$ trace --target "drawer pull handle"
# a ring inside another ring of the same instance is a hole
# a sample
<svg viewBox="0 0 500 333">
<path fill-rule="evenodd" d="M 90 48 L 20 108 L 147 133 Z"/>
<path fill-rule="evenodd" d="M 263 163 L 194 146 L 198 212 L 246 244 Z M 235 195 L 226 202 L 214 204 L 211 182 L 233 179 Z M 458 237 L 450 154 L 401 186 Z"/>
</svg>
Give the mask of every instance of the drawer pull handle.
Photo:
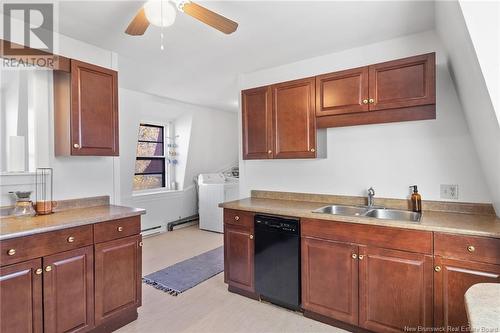
<svg viewBox="0 0 500 333">
<path fill-rule="evenodd" d="M 53 268 L 49 265 L 50 266 L 46 266 L 45 270 L 46 272 L 50 272 L 52 269 Z"/>
<path fill-rule="evenodd" d="M 350 256 L 354 259 L 358 258 L 357 257 L 357 254 L 355 253 L 354 253 Z"/>
<path fill-rule="evenodd" d="M 475 251 L 475 247 L 471 245 L 467 247 L 467 250 L 472 253 L 473 252 Z"/>
<path fill-rule="evenodd" d="M 117 227 L 117 231 L 120 232 L 124 231 L 123 230 L 123 228 L 124 227 L 121 226 Z"/>
<path fill-rule="evenodd" d="M 255 237 L 251 234 L 250 233 L 249 237 L 251 240 Z"/>
<path fill-rule="evenodd" d="M 440 272 L 441 270 L 441 266 L 435 266 L 434 269 L 436 272 Z"/>
<path fill-rule="evenodd" d="M 239 216 L 235 216 L 234 219 L 234 220 L 239 221 L 240 217 Z"/>
<path fill-rule="evenodd" d="M 36 269 L 35 274 L 38 275 L 42 274 L 43 272 L 43 270 L 41 268 L 37 268 L 39 269 Z"/>
<path fill-rule="evenodd" d="M 358 258 L 359 260 L 363 260 L 364 256 L 365 255 L 359 255 Z"/>
<path fill-rule="evenodd" d="M 9 256 L 12 256 L 16 254 L 16 250 L 14 249 L 9 249 L 7 253 Z"/>
<path fill-rule="evenodd" d="M 67 242 L 69 243 L 73 243 L 75 241 L 75 237 L 71 236 L 67 238 Z"/>
</svg>

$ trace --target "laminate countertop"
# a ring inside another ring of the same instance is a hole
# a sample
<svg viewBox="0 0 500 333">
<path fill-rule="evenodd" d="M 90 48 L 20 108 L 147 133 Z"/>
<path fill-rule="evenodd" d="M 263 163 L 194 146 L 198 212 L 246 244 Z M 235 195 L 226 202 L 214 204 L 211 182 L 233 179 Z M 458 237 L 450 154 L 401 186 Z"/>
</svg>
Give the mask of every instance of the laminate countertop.
<svg viewBox="0 0 500 333">
<path fill-rule="evenodd" d="M 465 301 L 469 322 L 473 332 L 500 332 L 500 283 L 478 283 L 469 288 L 465 294 Z"/>
<path fill-rule="evenodd" d="M 438 211 L 424 211 L 420 223 L 394 220 L 386 220 L 367 217 L 334 215 L 315 213 L 311 212 L 315 209 L 329 205 L 329 203 L 319 202 L 259 198 L 252 197 L 240 200 L 222 203 L 218 205 L 223 208 L 262 213 L 293 217 L 319 219 L 327 221 L 333 221 L 355 223 L 420 230 L 444 232 L 466 235 L 500 238 L 500 219 L 493 215 L 484 215 L 446 212 Z"/>
<path fill-rule="evenodd" d="M 0 241 L 3 240 L 36 234 L 63 229 L 102 222 L 123 218 L 145 214 L 146 210 L 142 209 L 111 205 L 98 206 L 66 210 L 47 215 L 43 215 L 32 217 L 22 217 L 24 218 L 10 217 L 0 218 Z"/>
</svg>

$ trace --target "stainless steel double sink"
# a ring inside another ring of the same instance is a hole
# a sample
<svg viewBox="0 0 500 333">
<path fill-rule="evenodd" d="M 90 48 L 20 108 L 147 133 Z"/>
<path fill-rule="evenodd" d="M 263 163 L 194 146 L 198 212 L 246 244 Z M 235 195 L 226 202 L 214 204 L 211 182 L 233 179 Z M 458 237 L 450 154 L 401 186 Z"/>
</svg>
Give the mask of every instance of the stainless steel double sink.
<svg viewBox="0 0 500 333">
<path fill-rule="evenodd" d="M 337 205 L 330 205 L 323 207 L 319 208 L 313 211 L 313 213 L 317 213 L 334 215 L 353 216 L 368 217 L 380 219 L 395 220 L 411 222 L 416 223 L 420 222 L 421 217 L 421 213 L 412 212 L 403 210 L 387 209 L 380 207 L 359 206 Z"/>
</svg>

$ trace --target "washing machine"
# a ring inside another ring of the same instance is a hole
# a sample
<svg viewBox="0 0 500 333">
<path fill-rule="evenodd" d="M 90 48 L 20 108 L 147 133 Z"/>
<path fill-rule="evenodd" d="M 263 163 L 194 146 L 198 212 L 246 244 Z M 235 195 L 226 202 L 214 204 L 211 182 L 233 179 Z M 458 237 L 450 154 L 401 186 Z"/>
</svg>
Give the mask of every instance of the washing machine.
<svg viewBox="0 0 500 333">
<path fill-rule="evenodd" d="M 223 231 L 223 209 L 217 206 L 220 203 L 239 199 L 239 182 L 238 178 L 224 176 L 222 173 L 211 173 L 209 174 L 199 174 L 198 179 L 199 220 L 199 225 L 200 229 L 222 233 Z"/>
</svg>

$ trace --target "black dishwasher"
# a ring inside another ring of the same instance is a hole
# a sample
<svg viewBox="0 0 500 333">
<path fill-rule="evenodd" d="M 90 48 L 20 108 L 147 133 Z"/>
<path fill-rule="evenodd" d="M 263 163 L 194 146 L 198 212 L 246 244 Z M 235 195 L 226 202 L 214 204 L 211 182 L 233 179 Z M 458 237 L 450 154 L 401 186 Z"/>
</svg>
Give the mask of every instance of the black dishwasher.
<svg viewBox="0 0 500 333">
<path fill-rule="evenodd" d="M 300 283 L 300 240 L 299 219 L 285 218 L 271 216 L 255 215 L 255 289 L 262 299 L 281 306 L 295 310 L 300 310 L 300 296 L 301 292 Z"/>
</svg>

